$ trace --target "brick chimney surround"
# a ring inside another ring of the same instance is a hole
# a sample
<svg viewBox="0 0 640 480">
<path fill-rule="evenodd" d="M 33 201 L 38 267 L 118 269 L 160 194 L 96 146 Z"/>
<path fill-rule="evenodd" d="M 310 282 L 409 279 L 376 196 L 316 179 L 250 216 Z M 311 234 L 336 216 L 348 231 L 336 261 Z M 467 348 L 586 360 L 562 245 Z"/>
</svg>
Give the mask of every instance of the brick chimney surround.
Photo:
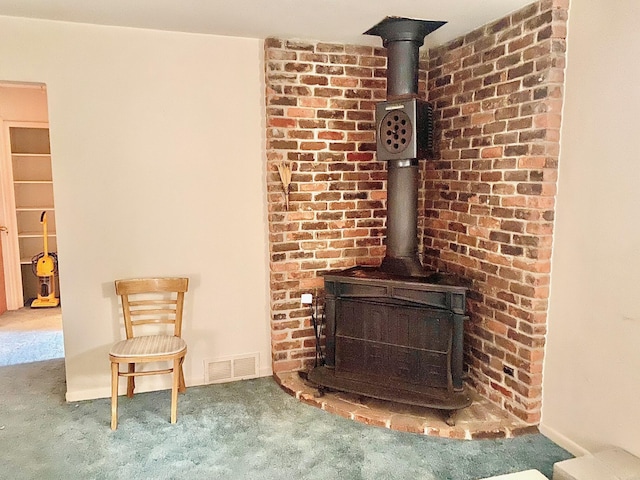
<svg viewBox="0 0 640 480">
<path fill-rule="evenodd" d="M 542 371 L 546 331 L 564 76 L 568 0 L 542 0 L 432 50 L 421 50 L 419 92 L 435 109 L 437 151 L 432 159 L 421 160 L 418 218 L 419 252 L 422 263 L 429 268 L 459 275 L 471 283 L 466 302 L 469 319 L 465 326 L 465 364 L 469 383 L 483 400 L 511 414 L 527 426 L 538 425 L 541 411 Z M 300 303 L 303 292 L 322 296 L 323 274 L 359 265 L 379 266 L 385 254 L 386 165 L 375 157 L 374 105 L 386 97 L 386 56 L 383 48 L 268 38 L 265 43 L 267 185 L 269 237 L 272 364 L 276 378 L 314 365 L 315 339 L 309 308 Z M 287 211 L 276 164 L 287 162 L 293 171 Z"/>
</svg>

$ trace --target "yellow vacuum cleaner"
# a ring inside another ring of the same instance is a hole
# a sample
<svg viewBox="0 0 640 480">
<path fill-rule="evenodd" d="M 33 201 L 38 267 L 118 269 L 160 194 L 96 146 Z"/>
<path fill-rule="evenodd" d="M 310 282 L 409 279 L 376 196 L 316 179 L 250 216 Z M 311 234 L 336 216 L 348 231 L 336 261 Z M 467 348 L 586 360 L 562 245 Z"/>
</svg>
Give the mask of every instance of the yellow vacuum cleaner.
<svg viewBox="0 0 640 480">
<path fill-rule="evenodd" d="M 49 253 L 48 248 L 48 241 L 46 212 L 42 212 L 40 221 L 43 226 L 43 243 L 44 251 L 32 258 L 32 268 L 39 281 L 39 289 L 37 297 L 31 304 L 31 308 L 52 307 L 57 307 L 59 304 L 59 300 L 56 296 L 55 287 L 55 277 L 58 267 L 57 255 L 53 252 Z"/>
</svg>

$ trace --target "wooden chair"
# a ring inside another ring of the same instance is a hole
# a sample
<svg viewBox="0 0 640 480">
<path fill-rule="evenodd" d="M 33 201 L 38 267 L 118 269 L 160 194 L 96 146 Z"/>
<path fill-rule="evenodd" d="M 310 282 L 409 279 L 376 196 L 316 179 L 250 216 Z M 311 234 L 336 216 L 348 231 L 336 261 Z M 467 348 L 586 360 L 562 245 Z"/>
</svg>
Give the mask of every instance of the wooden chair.
<svg viewBox="0 0 640 480">
<path fill-rule="evenodd" d="M 171 400 L 171 423 L 175 423 L 177 418 L 177 394 L 186 390 L 182 366 L 187 350 L 187 345 L 181 337 L 184 297 L 188 287 L 188 278 L 147 278 L 140 279 L 116 280 L 115 285 L 116 292 L 121 298 L 126 334 L 126 339 L 115 344 L 109 352 L 111 367 L 111 429 L 117 429 L 118 388 L 119 376 L 127 377 L 127 397 L 133 397 L 136 376 L 173 373 Z M 139 332 L 156 327 L 160 324 L 173 324 L 173 334 L 134 336 L 134 329 Z M 170 368 L 157 370 L 136 371 L 136 363 L 171 361 Z M 120 363 L 129 365 L 126 372 L 120 371 Z"/>
</svg>

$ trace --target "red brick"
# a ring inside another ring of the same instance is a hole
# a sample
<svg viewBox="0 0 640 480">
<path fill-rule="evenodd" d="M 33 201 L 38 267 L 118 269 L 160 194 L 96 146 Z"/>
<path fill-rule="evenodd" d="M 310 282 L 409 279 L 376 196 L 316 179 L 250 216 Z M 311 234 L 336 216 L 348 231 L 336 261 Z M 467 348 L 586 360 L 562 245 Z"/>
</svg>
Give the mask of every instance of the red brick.
<svg viewBox="0 0 640 480">
<path fill-rule="evenodd" d="M 345 136 L 345 132 L 335 131 L 322 131 L 318 132 L 318 139 L 327 140 L 343 140 Z"/>
<path fill-rule="evenodd" d="M 295 371 L 301 369 L 303 363 L 299 360 L 293 360 L 289 361 L 274 362 L 272 366 L 274 373 L 283 372 Z"/>
<path fill-rule="evenodd" d="M 314 118 L 315 114 L 315 110 L 307 108 L 293 108 L 287 108 L 287 116 L 295 118 Z"/>
<path fill-rule="evenodd" d="M 325 98 L 303 97 L 299 99 L 298 104 L 300 107 L 323 108 L 327 106 L 328 102 L 329 101 Z"/>
<path fill-rule="evenodd" d="M 373 153 L 371 152 L 351 152 L 347 153 L 347 160 L 352 161 L 369 161 L 373 159 Z"/>
<path fill-rule="evenodd" d="M 326 148 L 327 144 L 324 142 L 301 142 L 300 145 L 300 150 L 321 150 Z"/>
</svg>

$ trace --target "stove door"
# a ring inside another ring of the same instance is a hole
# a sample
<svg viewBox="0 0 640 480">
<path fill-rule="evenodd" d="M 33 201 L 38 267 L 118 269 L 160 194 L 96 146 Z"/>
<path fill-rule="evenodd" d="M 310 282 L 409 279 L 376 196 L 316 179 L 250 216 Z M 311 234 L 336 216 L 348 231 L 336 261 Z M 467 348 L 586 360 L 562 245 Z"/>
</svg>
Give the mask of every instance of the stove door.
<svg viewBox="0 0 640 480">
<path fill-rule="evenodd" d="M 336 301 L 335 369 L 336 375 L 372 383 L 406 388 L 407 384 L 447 389 L 451 387 L 450 361 L 453 332 L 453 314 L 449 311 L 406 303 L 392 302 L 381 299 L 346 299 Z"/>
</svg>

